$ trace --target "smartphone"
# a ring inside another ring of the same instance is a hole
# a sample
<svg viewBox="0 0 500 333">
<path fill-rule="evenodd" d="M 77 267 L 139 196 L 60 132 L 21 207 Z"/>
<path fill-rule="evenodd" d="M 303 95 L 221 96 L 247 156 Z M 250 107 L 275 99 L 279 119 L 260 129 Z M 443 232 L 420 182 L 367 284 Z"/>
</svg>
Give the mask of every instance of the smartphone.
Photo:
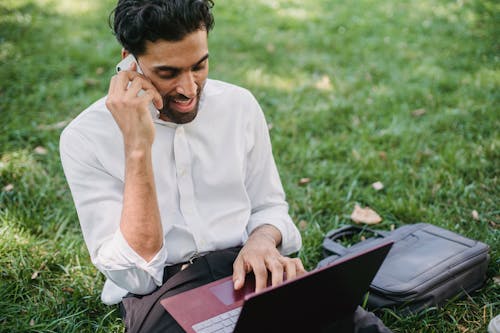
<svg viewBox="0 0 500 333">
<path fill-rule="evenodd" d="M 136 69 L 138 73 L 143 74 L 142 70 L 137 62 L 135 57 L 131 54 L 129 54 L 116 65 L 116 71 L 117 73 L 123 70 L 127 70 L 131 67 L 129 66 L 133 63 L 136 63 Z M 144 92 L 145 91 L 141 90 L 138 95 L 140 96 L 140 95 L 144 93 Z M 156 110 L 157 110 L 154 106 L 152 102 L 151 101 L 151 106 Z"/>
<path fill-rule="evenodd" d="M 133 63 L 136 63 L 136 68 L 138 73 L 143 74 L 143 73 L 138 63 L 137 62 L 135 57 L 131 54 L 130 54 L 127 56 L 119 62 L 116 66 L 116 71 L 117 73 L 122 70 L 126 70 L 131 67 L 129 66 Z"/>
</svg>

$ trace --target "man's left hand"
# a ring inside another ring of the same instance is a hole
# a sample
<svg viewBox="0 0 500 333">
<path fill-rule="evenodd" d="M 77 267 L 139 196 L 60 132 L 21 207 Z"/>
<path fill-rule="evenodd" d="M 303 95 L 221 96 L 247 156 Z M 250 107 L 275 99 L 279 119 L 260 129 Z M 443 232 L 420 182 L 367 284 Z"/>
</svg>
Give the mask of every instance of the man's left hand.
<svg viewBox="0 0 500 333">
<path fill-rule="evenodd" d="M 233 265 L 233 281 L 235 290 L 241 289 L 245 281 L 245 277 L 247 273 L 253 272 L 255 276 L 256 293 L 267 287 L 268 273 L 271 273 L 271 285 L 274 286 L 281 284 L 284 280 L 284 276 L 288 280 L 304 274 L 306 272 L 300 259 L 283 256 L 278 250 L 277 247 L 281 241 L 281 233 L 277 228 L 271 225 L 263 225 L 252 232 L 247 241 L 241 250 Z"/>
</svg>

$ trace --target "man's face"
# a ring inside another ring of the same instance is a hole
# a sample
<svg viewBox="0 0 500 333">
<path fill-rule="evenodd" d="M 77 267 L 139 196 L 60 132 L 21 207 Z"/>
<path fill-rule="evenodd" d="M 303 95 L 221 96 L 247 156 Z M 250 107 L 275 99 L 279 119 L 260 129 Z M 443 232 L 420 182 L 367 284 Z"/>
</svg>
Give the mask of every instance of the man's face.
<svg viewBox="0 0 500 333">
<path fill-rule="evenodd" d="M 198 110 L 200 96 L 208 74 L 208 43 L 206 30 L 202 29 L 188 35 L 180 41 L 175 42 L 160 40 L 154 42 L 146 41 L 146 53 L 138 57 L 139 64 L 145 76 L 149 78 L 162 96 L 164 104 L 163 108 L 160 112 L 160 118 L 166 121 L 171 121 L 177 123 L 188 123 L 196 117 Z"/>
</svg>

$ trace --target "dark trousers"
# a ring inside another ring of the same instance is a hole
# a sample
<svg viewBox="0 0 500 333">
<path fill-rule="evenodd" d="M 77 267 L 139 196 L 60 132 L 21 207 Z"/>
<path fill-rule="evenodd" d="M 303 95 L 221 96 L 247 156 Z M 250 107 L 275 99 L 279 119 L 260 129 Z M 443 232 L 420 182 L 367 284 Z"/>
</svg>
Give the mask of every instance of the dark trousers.
<svg viewBox="0 0 500 333">
<path fill-rule="evenodd" d="M 220 251 L 216 251 L 199 258 L 184 270 L 180 270 L 180 265 L 165 267 L 163 285 L 150 294 L 141 296 L 130 294 L 125 297 L 120 304 L 120 308 L 125 324 L 127 333 L 186 333 L 162 306 L 160 300 L 187 290 L 203 285 L 232 274 L 233 270 L 232 266 L 240 249 L 239 247 Z M 392 333 L 374 314 L 358 307 L 353 317 L 341 322 L 334 323 L 327 329 L 320 333 L 334 332 L 339 333 Z"/>
</svg>

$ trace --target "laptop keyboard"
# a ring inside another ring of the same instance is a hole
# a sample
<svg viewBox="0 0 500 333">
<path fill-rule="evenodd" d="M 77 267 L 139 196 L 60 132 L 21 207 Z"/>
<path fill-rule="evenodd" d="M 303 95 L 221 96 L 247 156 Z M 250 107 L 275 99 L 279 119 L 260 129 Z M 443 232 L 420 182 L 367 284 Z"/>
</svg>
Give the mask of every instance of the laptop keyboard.
<svg viewBox="0 0 500 333">
<path fill-rule="evenodd" d="M 241 307 L 239 307 L 226 312 L 225 312 L 201 322 L 194 325 L 192 327 L 196 333 L 232 333 L 236 324 L 239 315 L 241 311 Z"/>
</svg>

